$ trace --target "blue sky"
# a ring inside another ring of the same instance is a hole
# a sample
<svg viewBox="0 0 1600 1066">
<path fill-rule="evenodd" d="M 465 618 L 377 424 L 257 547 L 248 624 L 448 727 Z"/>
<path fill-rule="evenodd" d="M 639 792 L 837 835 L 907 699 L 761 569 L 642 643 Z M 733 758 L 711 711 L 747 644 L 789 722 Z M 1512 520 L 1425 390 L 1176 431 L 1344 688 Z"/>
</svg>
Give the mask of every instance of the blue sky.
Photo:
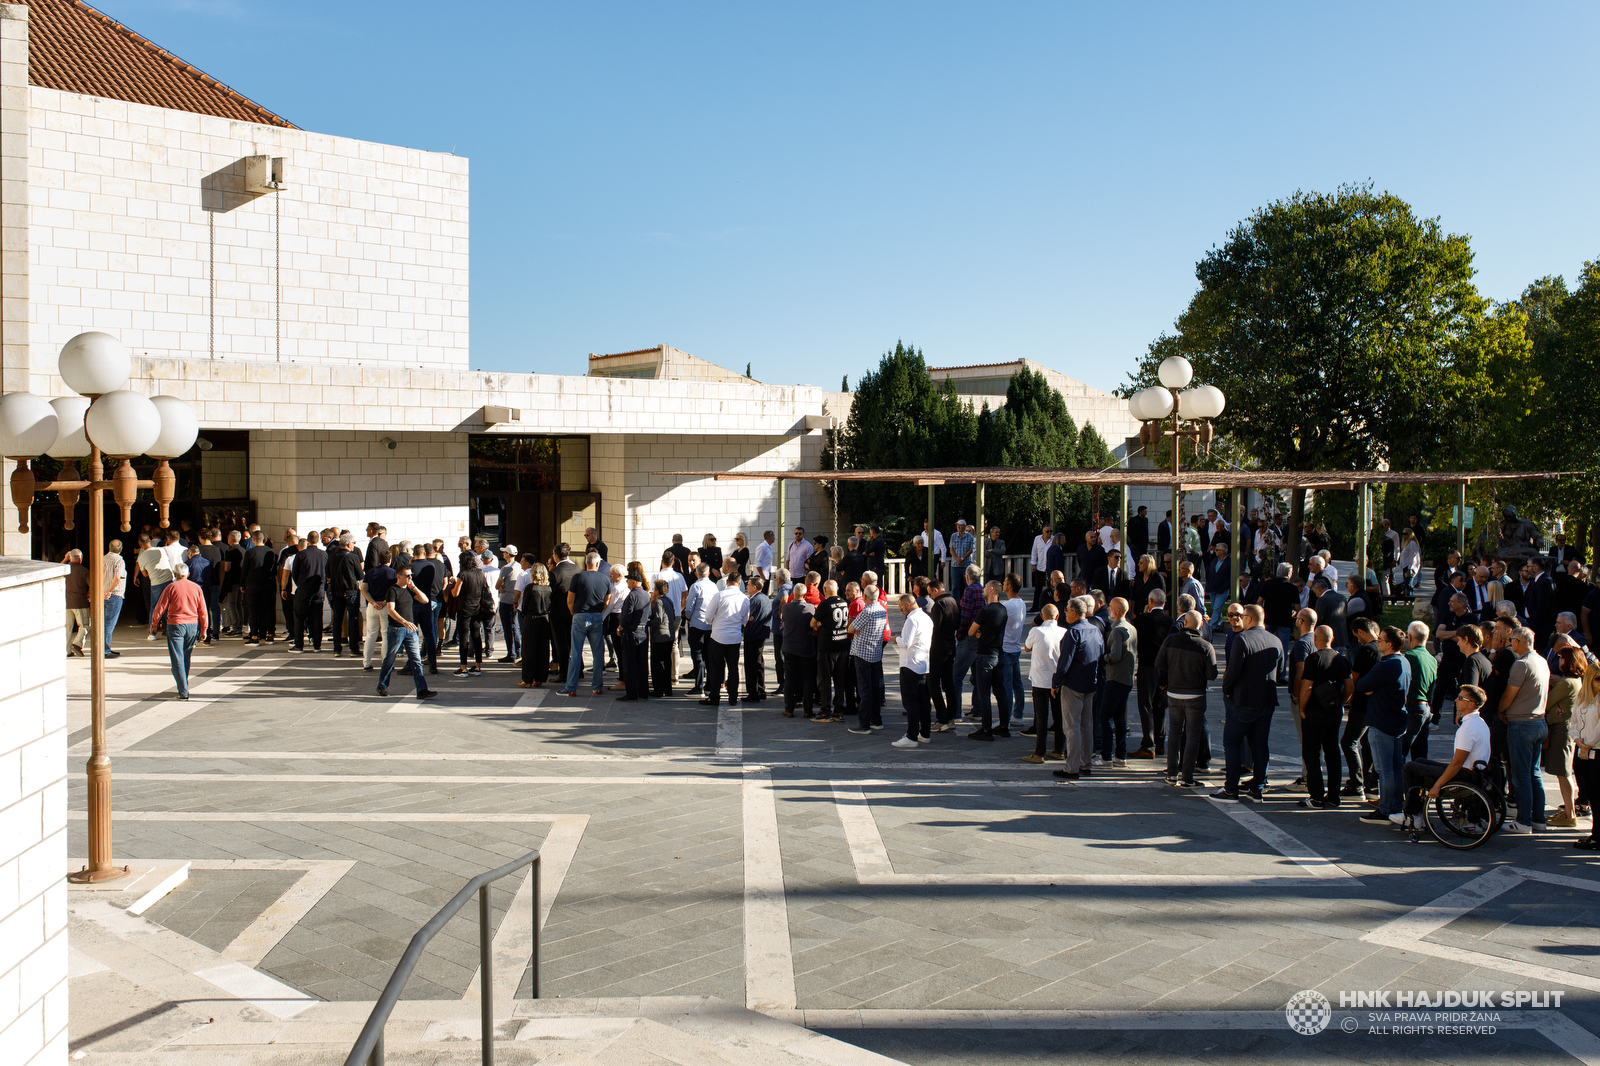
<svg viewBox="0 0 1600 1066">
<path fill-rule="evenodd" d="M 471 159 L 473 367 L 488 370 L 583 373 L 585 355 L 667 343 L 769 382 L 825 385 L 856 377 L 899 339 L 918 344 L 935 365 L 1032 358 L 1103 389 L 1118 386 L 1147 344 L 1180 313 L 1194 289 L 1193 264 L 1256 206 L 1294 192 L 1369 180 L 1472 239 L 1483 292 L 1507 300 L 1541 274 L 1567 274 L 1600 255 L 1600 200 L 1593 193 L 1600 143 L 1592 83 L 1600 4 L 1192 4 L 589 4 L 198 0 L 98 0 L 103 11 L 305 129 L 464 155 Z"/>
</svg>

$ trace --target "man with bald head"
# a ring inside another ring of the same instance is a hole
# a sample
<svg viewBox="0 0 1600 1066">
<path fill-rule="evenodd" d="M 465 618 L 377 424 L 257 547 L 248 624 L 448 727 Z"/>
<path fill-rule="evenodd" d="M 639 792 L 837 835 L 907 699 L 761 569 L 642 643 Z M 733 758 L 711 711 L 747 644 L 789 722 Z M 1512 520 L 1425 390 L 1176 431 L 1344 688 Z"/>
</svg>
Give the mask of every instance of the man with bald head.
<svg viewBox="0 0 1600 1066">
<path fill-rule="evenodd" d="M 1299 721 L 1304 778 L 1309 796 L 1299 801 L 1302 807 L 1333 809 L 1339 807 L 1342 758 L 1339 739 L 1343 710 L 1353 694 L 1354 679 L 1348 657 L 1332 647 L 1333 631 L 1328 625 L 1315 627 L 1313 635 L 1315 650 L 1300 666 L 1298 683 L 1294 695 L 1294 711 Z"/>
</svg>

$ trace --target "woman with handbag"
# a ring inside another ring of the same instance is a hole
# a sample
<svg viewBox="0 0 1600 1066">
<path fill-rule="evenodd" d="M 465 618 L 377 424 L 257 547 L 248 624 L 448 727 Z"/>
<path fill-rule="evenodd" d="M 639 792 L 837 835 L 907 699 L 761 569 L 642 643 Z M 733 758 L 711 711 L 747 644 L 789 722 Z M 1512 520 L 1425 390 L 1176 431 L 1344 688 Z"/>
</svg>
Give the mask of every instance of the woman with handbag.
<svg viewBox="0 0 1600 1066">
<path fill-rule="evenodd" d="M 474 552 L 468 550 L 461 553 L 458 562 L 458 573 L 452 585 L 456 600 L 456 618 L 460 644 L 460 666 L 453 674 L 457 679 L 481 675 L 485 644 L 484 623 L 494 616 L 495 598 L 482 569 L 480 560 Z"/>
</svg>

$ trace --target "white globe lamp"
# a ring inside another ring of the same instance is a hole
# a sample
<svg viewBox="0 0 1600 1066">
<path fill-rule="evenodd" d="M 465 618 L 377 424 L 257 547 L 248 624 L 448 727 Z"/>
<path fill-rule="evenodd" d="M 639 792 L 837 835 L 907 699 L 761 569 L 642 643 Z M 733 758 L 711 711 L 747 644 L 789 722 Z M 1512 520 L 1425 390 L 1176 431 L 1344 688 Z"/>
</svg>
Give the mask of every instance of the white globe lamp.
<svg viewBox="0 0 1600 1066">
<path fill-rule="evenodd" d="M 1193 368 L 1189 360 L 1181 356 L 1169 356 L 1158 366 L 1158 378 L 1162 385 L 1170 389 L 1183 389 L 1189 384 L 1193 376 Z"/>
<path fill-rule="evenodd" d="M 54 445 L 57 439 L 58 421 L 56 409 L 44 398 L 25 392 L 0 395 L 0 453 L 9 458 L 24 460 L 35 458 Z"/>
<path fill-rule="evenodd" d="M 58 371 L 68 387 L 83 396 L 98 396 L 124 389 L 131 374 L 131 358 L 125 346 L 113 336 L 100 331 L 90 331 L 75 336 L 62 347 L 58 362 Z"/>
<path fill-rule="evenodd" d="M 1194 397 L 1192 404 L 1196 417 L 1203 419 L 1214 419 L 1221 416 L 1225 408 L 1225 396 L 1216 386 L 1206 385 L 1189 391 Z"/>
<path fill-rule="evenodd" d="M 1144 419 L 1151 420 L 1165 418 L 1171 413 L 1173 404 L 1172 395 L 1168 389 L 1155 386 L 1142 390 L 1139 394 L 1142 398 L 1141 406 L 1144 413 Z"/>
<path fill-rule="evenodd" d="M 147 396 L 127 390 L 117 390 L 98 396 L 86 414 L 85 425 L 88 439 L 110 457 L 130 458 L 145 454 L 155 445 L 162 433 L 162 416 L 156 405 Z"/>
<path fill-rule="evenodd" d="M 145 449 L 145 453 L 157 459 L 172 459 L 186 454 L 194 445 L 198 435 L 198 423 L 196 414 L 190 405 L 180 398 L 159 394 L 149 401 L 158 409 L 160 420 L 160 433 L 156 441 Z"/>
<path fill-rule="evenodd" d="M 55 398 L 49 402 L 56 412 L 58 425 L 56 440 L 46 452 L 52 458 L 71 460 L 89 456 L 91 449 L 85 430 L 85 417 L 91 403 L 88 398 L 81 396 Z"/>
</svg>

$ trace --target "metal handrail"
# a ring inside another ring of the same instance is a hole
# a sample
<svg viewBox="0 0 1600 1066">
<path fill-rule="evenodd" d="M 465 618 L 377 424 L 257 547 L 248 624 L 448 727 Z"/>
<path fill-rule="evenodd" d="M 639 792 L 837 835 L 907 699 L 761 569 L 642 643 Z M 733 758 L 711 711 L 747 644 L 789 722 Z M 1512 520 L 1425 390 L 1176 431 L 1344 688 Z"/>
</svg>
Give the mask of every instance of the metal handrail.
<svg viewBox="0 0 1600 1066">
<path fill-rule="evenodd" d="M 447 922 L 457 914 L 474 892 L 479 894 L 480 920 L 480 999 L 482 1026 L 482 1061 L 487 1066 L 493 1063 L 493 1024 L 490 884 L 524 867 L 531 866 L 533 919 L 531 961 L 532 998 L 540 998 L 539 962 L 540 946 L 539 914 L 540 892 L 540 856 L 537 850 L 507 864 L 474 877 L 431 919 L 414 935 L 384 989 L 345 1062 L 347 1066 L 384 1066 L 384 1029 L 404 987 L 428 943 Z"/>
</svg>

